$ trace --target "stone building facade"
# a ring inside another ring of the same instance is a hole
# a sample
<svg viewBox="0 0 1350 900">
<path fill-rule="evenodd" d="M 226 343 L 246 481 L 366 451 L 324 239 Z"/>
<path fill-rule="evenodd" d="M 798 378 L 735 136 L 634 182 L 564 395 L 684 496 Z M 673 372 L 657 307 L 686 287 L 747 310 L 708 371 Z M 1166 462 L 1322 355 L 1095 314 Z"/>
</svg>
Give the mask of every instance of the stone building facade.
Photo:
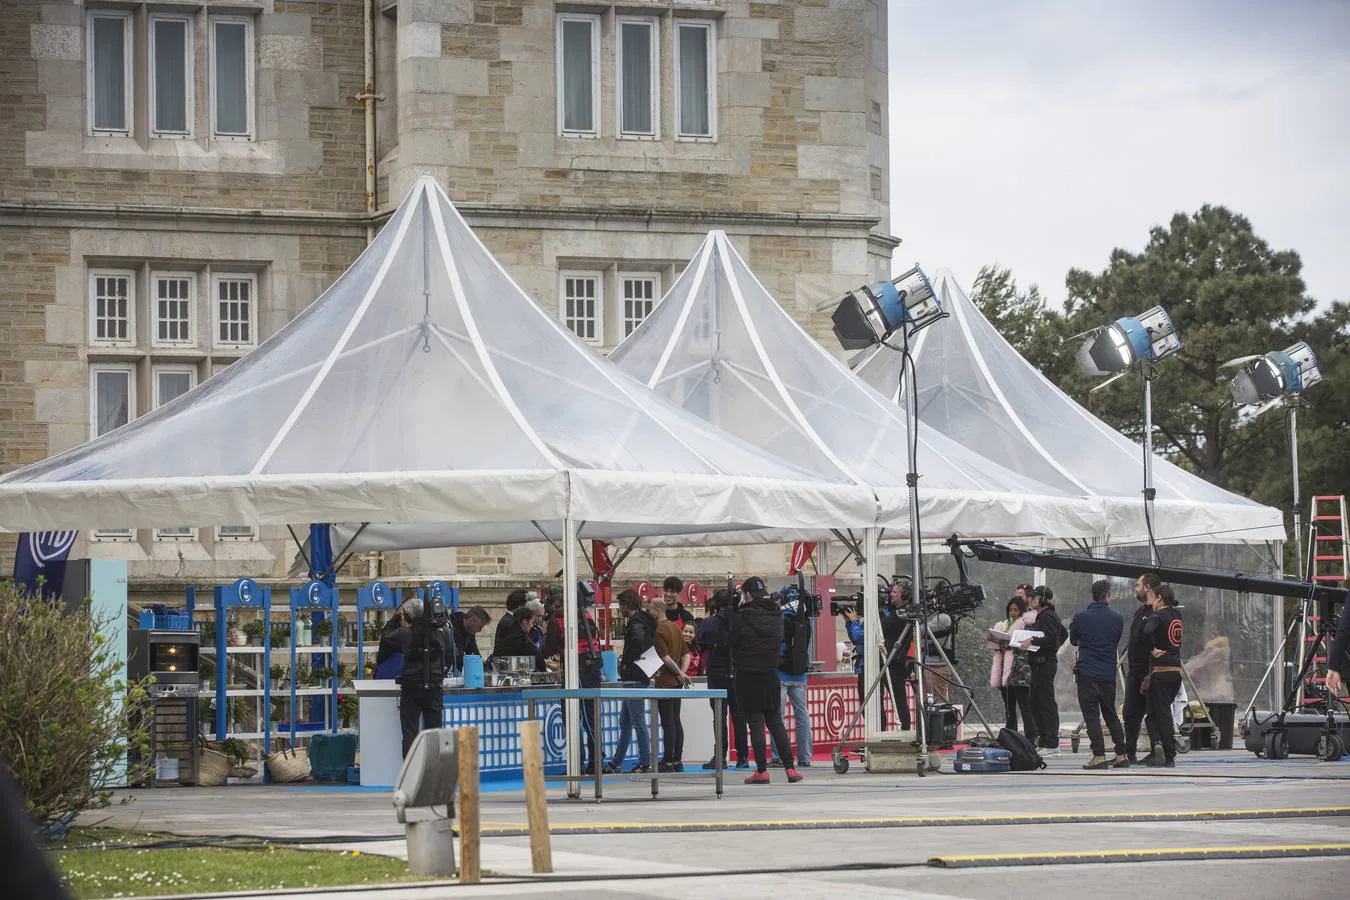
<svg viewBox="0 0 1350 900">
<path fill-rule="evenodd" d="M 829 319 L 813 303 L 890 271 L 886 0 L 624 0 L 82 0 L 22 0 L 0 22 L 0 363 L 0 473 L 57 453 L 153 408 L 221 370 L 294 317 L 348 266 L 416 177 L 432 173 L 522 287 L 600 351 L 617 344 L 668 288 L 710 228 L 723 228 L 766 285 L 814 336 L 828 337 Z M 241 575 L 283 579 L 293 556 L 284 529 L 223 528 L 82 534 L 73 554 L 128 559 L 135 590 L 148 595 Z M 465 548 L 356 561 L 350 577 L 440 575 L 491 588 L 558 569 L 554 550 L 531 546 Z M 637 576 L 781 567 L 782 550 L 635 553 L 626 567 Z M 0 568 L 8 571 L 14 543 L 0 534 Z M 373 140 L 366 139 L 366 96 L 376 106 Z M 367 159 L 374 169 L 373 211 L 367 207 Z"/>
</svg>

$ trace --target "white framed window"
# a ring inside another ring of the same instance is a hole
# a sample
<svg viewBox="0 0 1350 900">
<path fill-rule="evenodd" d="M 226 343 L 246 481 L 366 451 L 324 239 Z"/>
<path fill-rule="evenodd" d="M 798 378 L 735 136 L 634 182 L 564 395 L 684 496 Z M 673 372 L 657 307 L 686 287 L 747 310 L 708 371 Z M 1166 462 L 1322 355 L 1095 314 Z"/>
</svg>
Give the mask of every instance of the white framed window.
<svg viewBox="0 0 1350 900">
<path fill-rule="evenodd" d="M 135 417 L 136 395 L 136 383 L 134 367 L 130 365 L 98 365 L 91 368 L 90 399 L 90 424 L 91 438 L 99 437 L 127 424 Z M 134 538 L 131 529 L 98 529 L 93 532 L 93 539 L 126 541 Z"/>
<path fill-rule="evenodd" d="M 151 311 L 152 317 L 152 346 L 178 347 L 195 345 L 195 276 L 189 273 L 155 273 L 152 277 Z"/>
<path fill-rule="evenodd" d="M 565 272 L 560 273 L 560 308 L 565 326 L 585 342 L 599 343 L 603 341 L 602 298 L 602 275 L 598 272 Z"/>
<path fill-rule="evenodd" d="M 214 323 L 214 345 L 228 347 L 252 347 L 256 342 L 256 278 L 251 275 L 215 275 L 212 280 L 212 304 Z"/>
<path fill-rule="evenodd" d="M 617 17 L 616 21 L 617 35 L 616 74 L 616 93 L 619 137 L 642 138 L 659 138 L 659 34 L 656 18 Z"/>
<path fill-rule="evenodd" d="M 211 16 L 210 21 L 210 119 L 213 138 L 244 140 L 251 138 L 253 126 L 253 72 L 254 60 L 253 19 L 241 16 Z"/>
<path fill-rule="evenodd" d="M 621 273 L 619 278 L 620 298 L 623 328 L 621 338 L 627 338 L 652 311 L 659 295 L 657 275 L 649 273 Z"/>
<path fill-rule="evenodd" d="M 253 526 L 243 525 L 229 525 L 225 526 L 219 526 L 216 530 L 216 538 L 219 540 L 234 541 L 245 540 L 253 540 L 255 537 L 255 530 Z"/>
<path fill-rule="evenodd" d="M 599 68 L 599 17 L 594 15 L 579 15 L 567 14 L 558 16 L 556 42 L 557 114 L 560 134 L 598 136 L 598 120 L 600 77 Z"/>
<path fill-rule="evenodd" d="M 716 140 L 716 78 L 715 23 L 711 21 L 689 21 L 676 19 L 675 24 L 675 58 L 674 62 L 676 125 L 677 138 L 697 140 Z"/>
<path fill-rule="evenodd" d="M 134 346 L 135 336 L 133 313 L 134 305 L 134 272 L 119 270 L 95 270 L 90 272 L 90 343 L 105 346 Z"/>
<path fill-rule="evenodd" d="M 86 83 L 89 128 L 92 134 L 130 134 L 132 121 L 133 53 L 131 16 L 129 12 L 99 11 L 90 13 L 87 18 Z"/>
<path fill-rule="evenodd" d="M 156 409 L 184 395 L 196 385 L 196 368 L 191 366 L 160 365 L 154 367 L 152 372 L 153 390 L 153 404 Z M 190 527 L 156 528 L 152 537 L 156 540 L 195 540 L 196 530 Z"/>
<path fill-rule="evenodd" d="M 149 18 L 150 48 L 149 104 L 152 118 L 151 129 L 154 135 L 164 137 L 188 137 L 192 134 L 194 82 L 192 23 L 188 17 L 154 14 Z"/>
</svg>

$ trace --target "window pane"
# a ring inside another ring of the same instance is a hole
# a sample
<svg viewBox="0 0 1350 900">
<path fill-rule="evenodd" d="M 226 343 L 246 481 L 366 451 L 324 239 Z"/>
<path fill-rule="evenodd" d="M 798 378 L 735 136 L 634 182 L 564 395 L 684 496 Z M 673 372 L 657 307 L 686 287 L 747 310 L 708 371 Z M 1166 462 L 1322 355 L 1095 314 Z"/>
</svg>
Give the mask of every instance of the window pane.
<svg viewBox="0 0 1350 900">
<path fill-rule="evenodd" d="M 125 371 L 98 371 L 95 376 L 95 435 L 100 436 L 126 424 L 130 417 L 130 373 Z"/>
<path fill-rule="evenodd" d="M 230 280 L 222 279 L 217 284 L 217 298 L 218 343 L 247 344 L 252 342 L 251 321 L 252 282 L 248 280 Z"/>
<path fill-rule="evenodd" d="M 126 110 L 126 71 L 125 20 L 121 18 L 96 17 L 92 19 L 93 33 L 93 57 L 94 127 L 100 130 L 127 131 Z"/>
<path fill-rule="evenodd" d="M 219 134 L 244 135 L 248 133 L 247 108 L 247 46 L 248 28 L 246 24 L 233 22 L 217 22 L 214 27 L 215 33 L 214 55 L 215 61 L 214 83 L 216 110 L 215 132 Z"/>
<path fill-rule="evenodd" d="M 571 131 L 594 131 L 594 120 L 592 104 L 593 94 L 593 69 L 592 24 L 587 21 L 564 21 L 562 43 L 564 129 Z"/>
<path fill-rule="evenodd" d="M 185 371 L 161 371 L 156 373 L 157 389 L 157 403 L 161 406 L 168 403 L 189 391 L 192 386 L 192 374 Z"/>
<path fill-rule="evenodd" d="M 679 26 L 677 30 L 680 73 L 679 81 L 680 131 L 683 135 L 706 136 L 711 134 L 710 123 L 708 71 L 709 53 L 708 39 L 710 32 L 706 27 Z"/>
<path fill-rule="evenodd" d="M 111 341 L 123 341 L 127 339 L 129 322 L 128 313 L 129 285 L 130 279 L 125 276 L 96 276 L 94 280 L 94 338 L 98 340 Z"/>
<path fill-rule="evenodd" d="M 154 20 L 153 25 L 153 63 L 155 130 L 165 132 L 187 132 L 187 77 L 186 64 L 187 22 L 174 20 Z"/>
<path fill-rule="evenodd" d="M 622 119 L 621 130 L 626 133 L 654 134 L 652 108 L 652 29 L 650 25 L 638 23 L 623 23 L 621 33 Z"/>
</svg>

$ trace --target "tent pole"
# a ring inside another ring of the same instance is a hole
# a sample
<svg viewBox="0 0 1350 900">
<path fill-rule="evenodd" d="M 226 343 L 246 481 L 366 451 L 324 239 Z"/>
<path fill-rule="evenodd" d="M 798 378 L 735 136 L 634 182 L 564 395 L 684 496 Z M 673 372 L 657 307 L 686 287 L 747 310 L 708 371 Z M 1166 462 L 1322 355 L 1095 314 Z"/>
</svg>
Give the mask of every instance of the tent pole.
<svg viewBox="0 0 1350 900">
<path fill-rule="evenodd" d="M 865 555 L 863 561 L 864 632 L 865 644 L 863 677 L 865 685 L 874 685 L 880 676 L 881 649 L 882 645 L 878 593 L 878 554 L 879 532 L 876 527 L 866 529 L 864 536 Z M 864 714 L 864 735 L 869 740 L 880 731 L 882 704 L 882 691 L 872 691 L 867 699 Z"/>
<path fill-rule="evenodd" d="M 575 555 L 576 529 L 574 520 L 568 515 L 563 522 L 564 533 L 561 547 L 563 560 L 564 616 L 564 689 L 577 691 L 579 684 L 577 569 Z M 580 797 L 580 742 L 581 738 L 580 705 L 577 699 L 566 699 L 565 704 L 567 775 L 578 780 L 568 782 L 568 792 L 570 797 Z"/>
</svg>

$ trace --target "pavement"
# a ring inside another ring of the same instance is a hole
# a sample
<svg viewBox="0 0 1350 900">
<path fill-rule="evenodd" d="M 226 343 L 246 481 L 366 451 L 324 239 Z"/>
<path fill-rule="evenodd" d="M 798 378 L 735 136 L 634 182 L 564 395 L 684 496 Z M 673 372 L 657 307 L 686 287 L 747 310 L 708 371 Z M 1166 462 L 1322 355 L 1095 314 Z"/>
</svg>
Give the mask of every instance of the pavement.
<svg viewBox="0 0 1350 900">
<path fill-rule="evenodd" d="M 1066 749 L 1042 772 L 987 775 L 954 775 L 949 756 L 933 775 L 869 775 L 856 767 L 843 777 L 821 763 L 803 771 L 805 781 L 791 786 L 777 769 L 769 786 L 742 785 L 743 772 L 729 772 L 726 795 L 716 800 L 711 778 L 700 772 L 662 778 L 660 799 L 651 800 L 648 781 L 606 778 L 606 801 L 568 800 L 560 785 L 551 785 L 548 810 L 555 875 L 532 875 L 523 794 L 509 787 L 482 794 L 482 869 L 491 875 L 478 887 L 450 883 L 289 893 L 286 897 L 334 900 L 427 900 L 449 897 L 574 895 L 595 898 L 849 897 L 974 898 L 1004 900 L 1088 897 L 1097 900 L 1159 894 L 1213 898 L 1344 898 L 1350 895 L 1350 757 L 1330 764 L 1306 757 L 1267 762 L 1244 752 L 1198 751 L 1179 757 L 1177 769 L 1082 770 L 1087 755 Z M 140 830 L 202 836 L 242 835 L 402 857 L 407 853 L 387 791 L 319 786 L 228 786 L 217 788 L 167 788 L 123 792 L 132 802 L 97 812 L 84 821 Z"/>
</svg>

